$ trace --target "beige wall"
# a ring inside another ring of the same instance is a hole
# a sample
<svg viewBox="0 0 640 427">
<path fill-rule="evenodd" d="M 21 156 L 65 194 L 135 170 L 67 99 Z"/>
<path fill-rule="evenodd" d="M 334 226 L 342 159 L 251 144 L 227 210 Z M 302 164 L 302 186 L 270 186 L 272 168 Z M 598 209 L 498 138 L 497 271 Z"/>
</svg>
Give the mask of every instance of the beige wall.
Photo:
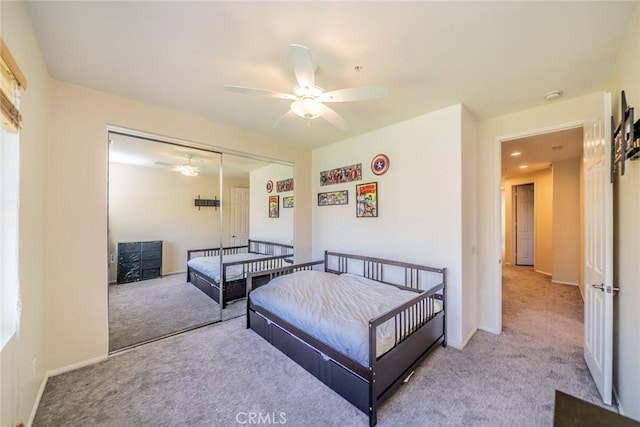
<svg viewBox="0 0 640 427">
<path fill-rule="evenodd" d="M 581 193 L 580 184 L 581 158 L 554 163 L 552 168 L 504 180 L 505 213 L 504 246 L 505 244 L 504 263 L 514 265 L 514 215 L 513 196 L 514 186 L 534 183 L 534 269 L 539 272 L 551 276 L 554 283 L 579 285 L 581 234 L 580 230 L 581 218 L 580 203 Z"/>
<path fill-rule="evenodd" d="M 213 247 L 218 247 L 220 243 L 220 214 L 228 223 L 230 203 L 222 203 L 222 210 L 209 207 L 198 208 L 194 206 L 194 199 L 199 196 L 204 199 L 220 198 L 218 177 L 201 174 L 193 178 L 165 169 L 110 163 L 109 168 L 109 242 L 110 268 L 109 283 L 115 282 L 117 274 L 117 261 L 112 262 L 117 256 L 117 242 L 159 240 L 163 240 L 163 275 L 186 271 L 187 251 L 191 249 Z M 230 187 L 249 187 L 248 175 L 246 179 L 225 179 L 223 188 L 225 200 L 229 200 L 228 195 Z M 228 228 L 228 224 L 223 223 L 223 227 Z"/>
<path fill-rule="evenodd" d="M 614 244 L 614 285 L 621 289 L 619 296 L 614 299 L 614 386 L 619 400 L 621 412 L 640 421 L 640 276 L 637 271 L 640 258 L 640 228 L 638 222 L 640 215 L 640 161 L 626 162 L 626 172 L 624 176 L 617 176 L 614 182 L 614 209 L 615 233 Z M 628 31 L 617 58 L 610 87 L 613 99 L 613 109 L 617 124 L 620 117 L 620 92 L 624 89 L 628 105 L 635 108 L 637 121 L 640 104 L 640 3 L 638 3 L 630 23 Z"/>
<path fill-rule="evenodd" d="M 210 146 L 226 151 L 246 152 L 273 159 L 279 159 L 295 164 L 297 205 L 295 210 L 296 242 L 296 255 L 302 259 L 310 257 L 311 239 L 309 176 L 310 151 L 196 117 L 51 80 L 50 155 L 48 177 L 47 222 L 48 227 L 47 264 L 48 286 L 51 297 L 48 301 L 47 319 L 48 369 L 56 372 L 105 358 L 108 351 L 107 328 L 107 159 L 106 130 L 107 124 L 167 136 Z"/>
<path fill-rule="evenodd" d="M 523 175 L 504 181 L 505 207 L 505 257 L 504 262 L 508 264 L 515 264 L 513 257 L 514 253 L 514 218 L 513 193 L 515 186 L 534 183 L 534 269 L 539 272 L 551 276 L 553 269 L 552 221 L 553 201 L 553 174 L 550 168 L 541 171 Z"/>
<path fill-rule="evenodd" d="M 47 157 L 48 147 L 47 118 L 49 89 L 48 74 L 23 2 L 4 2 L 0 3 L 0 27 L 2 36 L 27 79 L 27 90 L 22 93 L 21 108 L 23 119 L 20 135 L 20 186 L 19 229 L 18 242 L 19 250 L 18 271 L 22 312 L 20 320 L 18 335 L 11 340 L 0 353 L 0 426 L 14 426 L 21 422 L 27 423 L 34 412 L 34 406 L 44 381 L 46 364 L 45 317 L 47 306 L 48 290 L 45 266 L 46 249 L 45 238 L 45 223 L 48 210 L 45 198 L 47 187 Z"/>
<path fill-rule="evenodd" d="M 580 207 L 581 193 L 580 181 L 581 165 L 581 159 L 577 158 L 553 163 L 553 210 L 552 255 L 553 259 L 552 266 L 552 282 L 562 284 L 579 285 L 581 264 L 580 255 L 580 249 L 582 245 L 581 232 L 581 211 Z"/>
</svg>

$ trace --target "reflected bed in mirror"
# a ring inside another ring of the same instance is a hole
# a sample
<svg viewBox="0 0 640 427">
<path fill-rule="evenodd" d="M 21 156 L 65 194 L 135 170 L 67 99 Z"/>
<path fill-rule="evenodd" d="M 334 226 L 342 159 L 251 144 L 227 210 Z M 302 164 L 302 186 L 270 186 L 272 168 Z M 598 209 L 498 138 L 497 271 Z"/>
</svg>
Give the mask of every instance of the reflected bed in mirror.
<svg viewBox="0 0 640 427">
<path fill-rule="evenodd" d="M 195 148 L 138 134 L 125 134 L 118 129 L 109 131 L 109 198 L 108 202 L 109 282 L 109 352 L 116 351 L 245 314 L 244 297 L 223 307 L 188 281 L 186 253 L 194 248 L 226 247 L 247 245 L 249 236 L 280 236 L 276 241 L 287 243 L 293 242 L 293 216 L 267 224 L 260 217 L 267 212 L 259 200 L 266 194 L 263 175 L 275 180 L 293 177 L 293 168 L 287 165 Z M 219 201 L 219 206 L 208 205 L 196 206 L 195 199 Z"/>
</svg>

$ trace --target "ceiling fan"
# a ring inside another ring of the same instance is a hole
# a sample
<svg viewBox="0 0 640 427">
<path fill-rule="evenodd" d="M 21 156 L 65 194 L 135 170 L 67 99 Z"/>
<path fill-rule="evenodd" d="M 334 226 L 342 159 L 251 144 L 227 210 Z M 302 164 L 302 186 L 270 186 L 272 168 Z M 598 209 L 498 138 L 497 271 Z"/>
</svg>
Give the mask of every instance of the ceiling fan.
<svg viewBox="0 0 640 427">
<path fill-rule="evenodd" d="M 193 157 L 191 154 L 186 154 L 184 155 L 187 159 L 187 163 L 181 165 L 177 165 L 169 163 L 156 161 L 155 164 L 166 167 L 170 167 L 174 171 L 179 172 L 186 176 L 198 176 L 199 174 L 200 168 L 196 166 L 192 165 L 191 161 Z"/>
<path fill-rule="evenodd" d="M 358 101 L 383 97 L 388 95 L 388 89 L 384 87 L 360 87 L 335 90 L 326 92 L 315 84 L 315 69 L 309 49 L 299 44 L 291 44 L 292 62 L 297 84 L 293 89 L 291 94 L 269 90 L 235 85 L 224 85 L 225 90 L 239 93 L 259 95 L 275 98 L 284 99 L 292 101 L 289 110 L 275 122 L 274 128 L 278 128 L 284 118 L 299 116 L 308 120 L 321 117 L 331 124 L 341 129 L 347 129 L 349 124 L 336 112 L 324 103 Z"/>
</svg>

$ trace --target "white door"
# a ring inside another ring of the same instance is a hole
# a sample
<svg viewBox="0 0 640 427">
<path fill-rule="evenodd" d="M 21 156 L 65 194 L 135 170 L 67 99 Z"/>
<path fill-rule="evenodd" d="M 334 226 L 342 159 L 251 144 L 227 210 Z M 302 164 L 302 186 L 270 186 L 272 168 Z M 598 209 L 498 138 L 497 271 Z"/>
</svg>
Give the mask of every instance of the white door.
<svg viewBox="0 0 640 427">
<path fill-rule="evenodd" d="M 594 112 L 593 121 L 585 123 L 583 153 L 584 166 L 585 246 L 585 265 L 584 278 L 585 282 L 584 357 L 605 404 L 612 404 L 612 348 L 613 326 L 613 210 L 612 185 L 610 181 L 611 111 L 611 94 L 605 94 L 602 104 Z"/>
<path fill-rule="evenodd" d="M 534 266 L 533 250 L 534 244 L 534 188 L 533 184 L 527 184 L 516 186 L 516 265 Z"/>
<path fill-rule="evenodd" d="M 230 223 L 230 236 L 229 241 L 232 246 L 239 246 L 248 244 L 249 232 L 249 188 L 237 188 L 235 187 L 230 189 L 230 214 L 231 218 Z"/>
</svg>

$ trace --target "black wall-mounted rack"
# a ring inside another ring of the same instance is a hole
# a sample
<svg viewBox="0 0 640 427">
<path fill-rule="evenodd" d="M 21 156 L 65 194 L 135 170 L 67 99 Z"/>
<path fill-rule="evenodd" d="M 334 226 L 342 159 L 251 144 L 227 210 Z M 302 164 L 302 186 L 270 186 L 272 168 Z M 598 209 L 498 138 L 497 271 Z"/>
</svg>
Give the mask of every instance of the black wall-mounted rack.
<svg viewBox="0 0 640 427">
<path fill-rule="evenodd" d="M 613 115 L 611 118 L 611 142 L 611 181 L 612 183 L 619 163 L 621 176 L 625 175 L 625 160 L 637 160 L 640 156 L 640 119 L 634 122 L 634 108 L 627 105 L 625 92 L 621 91 L 621 116 L 620 123 L 615 127 Z"/>
<path fill-rule="evenodd" d="M 202 206 L 203 207 L 214 207 L 217 212 L 218 207 L 220 207 L 220 200 L 215 196 L 214 195 L 214 199 L 201 199 L 199 194 L 198 196 L 194 201 L 194 205 L 199 208 L 197 209 L 200 210 Z"/>
</svg>

